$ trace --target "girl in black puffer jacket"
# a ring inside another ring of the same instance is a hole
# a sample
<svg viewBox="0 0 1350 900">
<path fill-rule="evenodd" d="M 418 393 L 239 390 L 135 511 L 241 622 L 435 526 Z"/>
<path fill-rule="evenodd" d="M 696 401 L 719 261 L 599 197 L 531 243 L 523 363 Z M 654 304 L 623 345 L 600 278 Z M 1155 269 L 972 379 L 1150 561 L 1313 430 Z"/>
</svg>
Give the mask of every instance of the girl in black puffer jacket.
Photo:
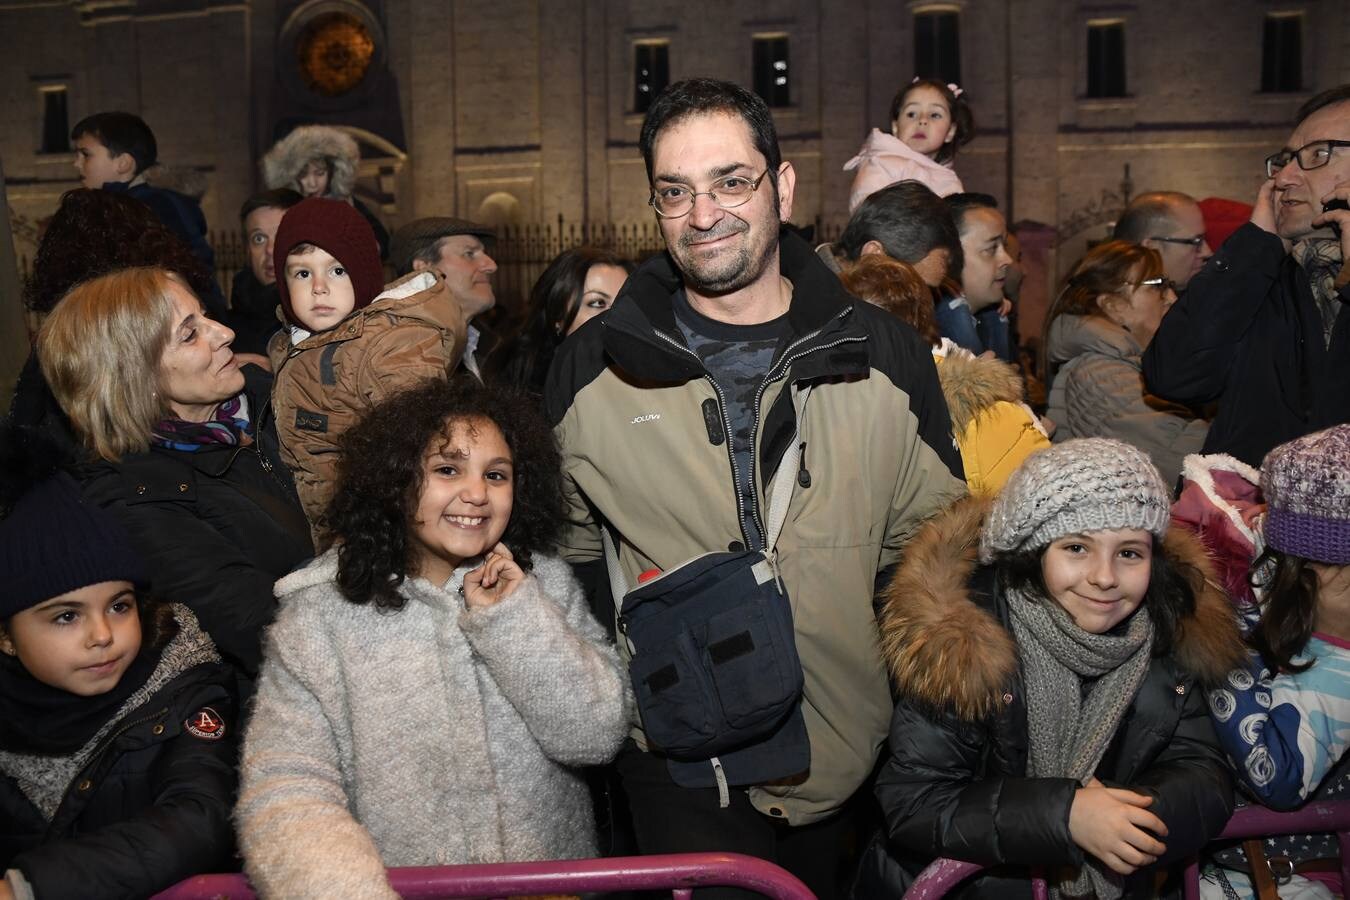
<svg viewBox="0 0 1350 900">
<path fill-rule="evenodd" d="M 1202 549 L 1184 533 L 1166 534 L 1170 495 L 1156 470 L 1140 451 L 1112 439 L 1073 440 L 1030 456 L 989 507 L 966 500 L 929 523 L 911 542 L 882 614 L 883 647 L 899 695 L 890 731 L 890 751 L 876 782 L 887 828 L 867 852 L 855 894 L 865 898 L 899 897 L 920 870 L 938 856 L 991 866 L 961 896 L 999 897 L 1031 896 L 1028 867 L 1039 867 L 1058 897 L 1153 896 L 1153 867 L 1184 859 L 1219 833 L 1232 811 L 1232 782 L 1207 715 L 1201 685 L 1218 681 L 1243 652 L 1229 602 L 1213 585 Z"/>
<path fill-rule="evenodd" d="M 81 502 L 78 485 L 62 474 L 37 483 L 12 504 L 0 498 L 8 513 L 0 526 L 0 741 L 0 897 L 43 900 L 147 897 L 191 875 L 229 867 L 233 848 L 230 815 L 235 785 L 235 697 L 232 676 L 186 606 L 156 606 L 135 590 L 145 582 L 144 569 L 121 526 L 107 513 Z"/>
</svg>

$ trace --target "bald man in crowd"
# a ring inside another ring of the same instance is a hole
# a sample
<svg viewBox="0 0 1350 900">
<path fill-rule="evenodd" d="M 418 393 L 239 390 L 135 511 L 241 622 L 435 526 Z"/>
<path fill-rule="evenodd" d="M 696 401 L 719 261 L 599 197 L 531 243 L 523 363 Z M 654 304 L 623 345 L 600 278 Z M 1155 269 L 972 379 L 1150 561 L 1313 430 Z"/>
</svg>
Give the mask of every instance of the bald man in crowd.
<svg viewBox="0 0 1350 900">
<path fill-rule="evenodd" d="M 1201 210 L 1196 201 L 1184 193 L 1165 191 L 1140 194 L 1130 202 L 1115 225 L 1113 237 L 1157 250 L 1162 258 L 1165 276 L 1173 281 L 1178 292 L 1183 291 L 1213 253 L 1205 238 L 1205 224 Z"/>
</svg>

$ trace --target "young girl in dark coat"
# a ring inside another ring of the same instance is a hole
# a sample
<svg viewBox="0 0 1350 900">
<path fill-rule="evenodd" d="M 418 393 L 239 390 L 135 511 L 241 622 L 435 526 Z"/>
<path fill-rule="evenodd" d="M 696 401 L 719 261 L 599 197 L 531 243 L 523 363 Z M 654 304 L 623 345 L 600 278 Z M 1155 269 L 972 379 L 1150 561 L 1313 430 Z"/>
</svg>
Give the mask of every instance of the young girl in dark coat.
<svg viewBox="0 0 1350 900">
<path fill-rule="evenodd" d="M 1039 867 L 1058 897 L 1153 896 L 1153 867 L 1185 858 L 1218 834 L 1233 809 L 1232 781 L 1207 714 L 1201 686 L 1218 681 L 1243 652 L 1229 604 L 1208 575 L 1203 549 L 1185 532 L 1168 533 L 1169 491 L 1144 453 L 1112 439 L 1072 440 L 1030 456 L 988 508 L 966 500 L 931 522 L 914 538 L 886 598 L 882 621 L 883 647 L 899 697 L 890 728 L 890 752 L 876 783 L 889 834 L 874 842 L 859 878 L 858 897 L 899 896 L 918 872 L 936 857 L 949 857 L 994 867 L 967 887 L 961 896 L 1030 896 L 1029 867 Z"/>
<path fill-rule="evenodd" d="M 0 900 L 49 900 L 147 897 L 189 876 L 230 867 L 233 844 L 230 817 L 235 781 L 235 707 L 233 677 L 187 607 L 155 605 L 139 594 L 147 573 L 120 524 L 107 512 L 81 501 L 79 487 L 67 475 L 52 475 L 32 485 L 14 500 L 15 486 L 7 480 L 0 504 L 0 579 L 0 773 Z"/>
</svg>

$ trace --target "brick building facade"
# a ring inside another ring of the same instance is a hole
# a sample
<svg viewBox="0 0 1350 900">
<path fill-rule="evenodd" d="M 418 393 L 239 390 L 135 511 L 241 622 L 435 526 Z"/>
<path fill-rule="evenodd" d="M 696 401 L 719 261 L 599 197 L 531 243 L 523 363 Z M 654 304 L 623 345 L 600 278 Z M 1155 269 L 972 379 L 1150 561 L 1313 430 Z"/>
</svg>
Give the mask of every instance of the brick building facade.
<svg viewBox="0 0 1350 900">
<path fill-rule="evenodd" d="M 119 107 L 141 113 L 158 135 L 163 163 L 195 172 L 212 228 L 235 229 L 234 211 L 258 185 L 256 161 L 278 135 L 299 121 L 327 122 L 351 128 L 364 148 L 361 191 L 392 227 L 417 215 L 454 214 L 500 222 L 647 222 L 646 181 L 637 145 L 644 85 L 705 74 L 772 88 L 784 156 L 798 167 L 798 223 L 842 224 L 850 176 L 841 169 L 871 126 L 885 127 L 891 95 L 920 67 L 959 75 L 977 117 L 978 135 L 955 163 L 967 189 L 993 193 L 1031 240 L 1039 296 L 1113 218 L 1123 192 L 1165 188 L 1249 200 L 1260 182 L 1261 159 L 1281 145 L 1293 112 L 1312 92 L 1350 80 L 1350 6 L 1341 0 L 831 0 L 105 0 L 70 2 L 9 0 L 0 6 L 0 154 L 18 250 L 31 255 L 35 225 L 77 181 L 57 130 L 94 111 Z"/>
</svg>

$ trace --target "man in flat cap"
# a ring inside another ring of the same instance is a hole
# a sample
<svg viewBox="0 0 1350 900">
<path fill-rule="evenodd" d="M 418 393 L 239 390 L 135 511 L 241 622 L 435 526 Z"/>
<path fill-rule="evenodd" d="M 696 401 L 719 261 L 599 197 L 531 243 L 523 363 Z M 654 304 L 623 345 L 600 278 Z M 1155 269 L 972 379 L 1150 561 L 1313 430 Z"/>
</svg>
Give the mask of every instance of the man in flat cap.
<svg viewBox="0 0 1350 900">
<path fill-rule="evenodd" d="M 467 344 L 463 358 L 464 367 L 481 380 L 480 362 L 490 348 L 478 346 L 482 333 L 474 324 L 474 319 L 492 308 L 496 300 L 491 280 L 498 267 L 490 254 L 495 244 L 495 233 L 492 228 L 466 220 L 449 217 L 429 217 L 412 221 L 399 228 L 392 237 L 389 258 L 399 277 L 418 271 L 431 270 L 444 279 L 448 291 L 459 304 L 468 325 Z"/>
</svg>

